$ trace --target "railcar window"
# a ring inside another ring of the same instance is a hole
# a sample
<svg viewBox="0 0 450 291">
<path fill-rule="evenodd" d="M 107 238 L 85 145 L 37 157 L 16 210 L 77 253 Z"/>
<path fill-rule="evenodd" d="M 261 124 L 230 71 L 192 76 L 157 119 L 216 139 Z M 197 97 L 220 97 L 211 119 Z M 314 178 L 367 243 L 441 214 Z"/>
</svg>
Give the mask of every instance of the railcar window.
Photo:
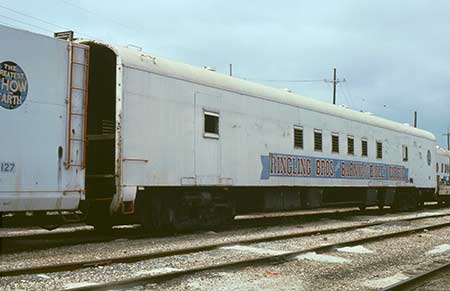
<svg viewBox="0 0 450 291">
<path fill-rule="evenodd" d="M 347 146 L 348 154 L 350 155 L 354 155 L 354 138 L 352 136 L 348 136 L 347 139 Z"/>
<path fill-rule="evenodd" d="M 368 150 L 367 141 L 366 139 L 362 139 L 361 142 L 361 154 L 363 157 L 367 157 L 368 155 Z"/>
<path fill-rule="evenodd" d="M 204 111 L 204 137 L 213 138 L 219 138 L 219 114 L 214 112 L 212 112 Z"/>
<path fill-rule="evenodd" d="M 339 134 L 337 133 L 333 133 L 332 136 L 332 147 L 331 151 L 334 153 L 339 153 Z"/>
<path fill-rule="evenodd" d="M 378 159 L 382 159 L 382 142 L 376 142 L 376 158 Z"/>
<path fill-rule="evenodd" d="M 297 148 L 303 149 L 303 128 L 298 126 L 294 126 L 294 147 Z"/>
<path fill-rule="evenodd" d="M 443 163 L 441 163 L 441 173 L 443 173 Z"/>
<path fill-rule="evenodd" d="M 314 150 L 317 151 L 322 151 L 322 132 L 319 130 L 314 130 Z"/>
<path fill-rule="evenodd" d="M 440 164 L 436 163 L 436 173 L 440 172 L 439 171 L 439 165 Z"/>
<path fill-rule="evenodd" d="M 403 145 L 402 148 L 402 153 L 403 161 L 408 161 L 408 147 L 405 145 Z"/>
</svg>

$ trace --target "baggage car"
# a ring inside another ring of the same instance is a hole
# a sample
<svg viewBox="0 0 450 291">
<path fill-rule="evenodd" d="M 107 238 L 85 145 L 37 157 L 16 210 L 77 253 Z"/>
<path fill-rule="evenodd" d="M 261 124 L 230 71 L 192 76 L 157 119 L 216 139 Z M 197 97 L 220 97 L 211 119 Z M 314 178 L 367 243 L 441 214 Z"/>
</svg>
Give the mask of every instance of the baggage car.
<svg viewBox="0 0 450 291">
<path fill-rule="evenodd" d="M 138 221 L 148 228 L 161 228 L 179 225 L 215 223 L 229 219 L 237 213 L 294 209 L 344 203 L 364 207 L 374 205 L 413 209 L 421 202 L 433 198 L 435 187 L 434 165 L 436 160 L 436 138 L 429 132 L 368 114 L 355 111 L 221 74 L 213 71 L 168 60 L 131 48 L 79 40 L 90 47 L 90 58 L 86 185 L 86 196 L 94 210 L 89 212 L 91 223 L 104 226 L 123 220 L 128 215 L 137 214 Z M 107 213 L 112 214 L 108 222 Z"/>
<path fill-rule="evenodd" d="M 2 41 L 0 52 L 0 122 L 3 134 L 0 140 L 0 213 L 33 211 L 38 212 L 72 210 L 78 209 L 80 202 L 85 197 L 84 180 L 86 154 L 85 149 L 84 131 L 86 130 L 88 51 L 89 47 L 82 45 L 7 27 L 0 25 L 0 34 Z"/>
</svg>

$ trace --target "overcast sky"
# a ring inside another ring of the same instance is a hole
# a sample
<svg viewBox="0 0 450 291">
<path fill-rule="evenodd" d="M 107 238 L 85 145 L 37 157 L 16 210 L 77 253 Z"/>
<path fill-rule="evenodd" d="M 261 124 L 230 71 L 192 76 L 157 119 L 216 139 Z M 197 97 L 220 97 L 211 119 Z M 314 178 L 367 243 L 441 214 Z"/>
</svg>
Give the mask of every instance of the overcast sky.
<svg viewBox="0 0 450 291">
<path fill-rule="evenodd" d="M 133 1 L 43 0 L 37 1 L 15 0 L 0 1 L 0 23 L 49 35 L 53 31 L 60 31 L 68 28 L 75 31 L 77 36 L 87 36 L 122 45 L 132 44 L 156 55 L 199 66 L 213 66 L 220 72 L 228 73 L 228 64 L 233 63 L 233 74 L 279 88 L 288 88 L 301 95 L 332 102 L 332 85 L 323 81 L 309 82 L 269 82 L 263 80 L 316 80 L 331 79 L 333 66 L 337 68 L 338 78 L 347 80 L 337 86 L 337 103 L 347 105 L 356 110 L 364 110 L 403 123 L 413 123 L 413 111 L 418 110 L 418 127 L 434 132 L 441 146 L 446 146 L 446 138 L 442 135 L 450 124 L 450 1 L 365 1 L 361 0 L 347 1 L 225 1 L 189 0 Z"/>
</svg>

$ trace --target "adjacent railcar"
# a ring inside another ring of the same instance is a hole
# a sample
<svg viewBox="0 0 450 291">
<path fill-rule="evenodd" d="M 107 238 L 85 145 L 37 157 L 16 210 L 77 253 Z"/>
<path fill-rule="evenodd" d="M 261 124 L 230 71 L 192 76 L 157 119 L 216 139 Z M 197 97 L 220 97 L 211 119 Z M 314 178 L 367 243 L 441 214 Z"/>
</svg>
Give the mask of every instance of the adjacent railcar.
<svg viewBox="0 0 450 291">
<path fill-rule="evenodd" d="M 0 36 L 2 40 L 0 51 L 0 122 L 3 134 L 0 141 L 0 218 L 2 213 L 33 211 L 40 214 L 49 211 L 76 210 L 84 196 L 84 133 L 86 113 L 88 46 L 61 40 L 7 27 L 0 25 Z"/>
<path fill-rule="evenodd" d="M 435 168 L 436 170 L 436 174 L 441 182 L 445 184 L 450 184 L 450 178 L 449 180 L 450 170 L 450 151 L 444 149 L 440 147 L 436 147 L 436 153 L 437 151 L 436 160 L 436 164 Z"/>
<path fill-rule="evenodd" d="M 207 70 L 171 61 L 134 49 L 104 44 L 93 41 L 79 41 L 90 47 L 90 64 L 86 184 L 89 207 L 89 223 L 105 228 L 114 223 L 119 223 L 134 213 L 145 228 L 216 223 L 230 218 L 237 213 L 316 207 L 340 203 L 357 205 L 362 208 L 371 205 L 414 208 L 421 202 L 435 198 L 434 166 L 436 161 L 436 138 L 429 132 L 363 113 L 358 112 Z"/>
<path fill-rule="evenodd" d="M 444 149 L 440 147 L 436 147 L 436 153 L 437 151 L 436 158 L 436 188 L 437 200 L 440 202 L 444 202 L 449 205 L 450 201 L 450 151 Z"/>
</svg>

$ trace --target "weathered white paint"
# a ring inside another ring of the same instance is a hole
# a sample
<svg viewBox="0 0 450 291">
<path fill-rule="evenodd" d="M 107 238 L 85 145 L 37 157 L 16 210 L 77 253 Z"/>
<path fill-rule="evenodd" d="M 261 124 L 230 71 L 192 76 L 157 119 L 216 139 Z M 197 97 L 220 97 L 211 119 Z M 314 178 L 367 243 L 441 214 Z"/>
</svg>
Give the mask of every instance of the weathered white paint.
<svg viewBox="0 0 450 291">
<path fill-rule="evenodd" d="M 64 210 L 77 209 L 80 201 L 84 196 L 84 170 L 79 167 L 66 168 L 64 164 L 67 153 L 67 105 L 66 101 L 69 93 L 68 77 L 69 67 L 69 42 L 29 32 L 6 27 L 0 25 L 0 36 L 2 40 L 2 45 L 0 51 L 0 62 L 11 61 L 16 63 L 24 70 L 28 83 L 28 93 L 25 102 L 18 108 L 11 110 L 0 107 L 0 122 L 3 134 L 0 138 L 0 162 L 15 162 L 15 170 L 11 173 L 0 172 L 0 212 L 44 210 Z M 72 141 L 71 152 L 73 163 L 80 164 L 82 155 L 81 143 Z M 73 117 L 72 129 L 76 132 L 72 136 L 79 139 L 82 135 L 83 121 L 81 117 Z M 73 74 L 73 85 L 83 87 L 84 70 L 74 69 Z M 74 44 L 82 49 L 75 49 L 74 61 L 84 62 L 83 46 L 79 44 Z M 73 112 L 80 110 L 82 99 L 75 96 L 73 104 Z M 60 145 L 63 149 L 63 154 L 61 158 L 57 157 Z"/>
</svg>

